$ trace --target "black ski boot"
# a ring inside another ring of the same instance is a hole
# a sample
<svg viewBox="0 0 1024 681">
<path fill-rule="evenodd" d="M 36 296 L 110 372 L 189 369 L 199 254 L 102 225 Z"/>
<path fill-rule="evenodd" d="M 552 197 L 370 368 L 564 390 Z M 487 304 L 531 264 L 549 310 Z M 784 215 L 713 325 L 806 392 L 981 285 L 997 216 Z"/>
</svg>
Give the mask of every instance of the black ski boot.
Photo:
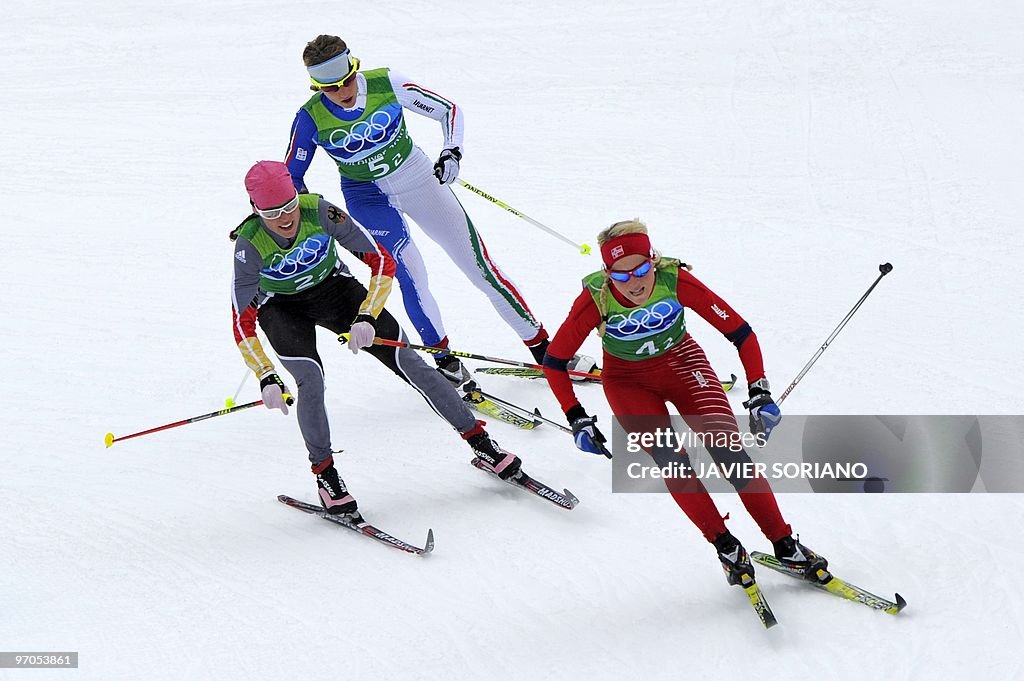
<svg viewBox="0 0 1024 681">
<path fill-rule="evenodd" d="M 794 539 L 792 534 L 773 543 L 775 556 L 779 561 L 783 568 L 795 575 L 810 581 L 821 581 L 818 571 L 825 571 L 829 562 L 824 558 L 800 543 L 798 539 Z"/>
<path fill-rule="evenodd" d="M 476 384 L 472 379 L 468 371 L 458 358 L 452 355 L 447 355 L 435 359 L 437 367 L 437 371 L 458 390 L 463 392 L 470 393 L 476 389 Z"/>
<path fill-rule="evenodd" d="M 473 450 L 474 454 L 485 463 L 504 481 L 514 477 L 520 472 L 521 460 L 513 454 L 502 449 L 482 428 L 482 422 L 478 421 L 476 427 L 471 431 L 463 435 Z"/>
<path fill-rule="evenodd" d="M 754 570 L 746 550 L 741 544 L 730 532 L 726 531 L 717 538 L 713 543 L 717 551 L 729 584 L 747 587 L 754 583 Z"/>
<path fill-rule="evenodd" d="M 319 466 L 314 468 L 317 483 L 319 499 L 326 512 L 332 515 L 358 515 L 357 502 L 348 492 L 344 482 L 339 476 L 331 457 Z"/>
</svg>

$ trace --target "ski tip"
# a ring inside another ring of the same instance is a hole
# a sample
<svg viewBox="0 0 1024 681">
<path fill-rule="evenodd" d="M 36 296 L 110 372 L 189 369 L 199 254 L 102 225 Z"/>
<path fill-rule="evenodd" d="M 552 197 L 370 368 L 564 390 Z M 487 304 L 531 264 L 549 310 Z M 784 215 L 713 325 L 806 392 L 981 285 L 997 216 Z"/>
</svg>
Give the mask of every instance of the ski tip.
<svg viewBox="0 0 1024 681">
<path fill-rule="evenodd" d="M 433 551 L 434 547 L 434 535 L 431 527 L 428 531 L 425 545 L 420 555 L 425 555 L 429 554 Z"/>
<path fill-rule="evenodd" d="M 898 593 L 895 594 L 896 602 L 896 608 L 894 614 L 901 612 L 907 605 L 907 603 L 903 597 Z"/>
<path fill-rule="evenodd" d="M 282 503 L 287 503 L 290 501 L 290 497 L 286 495 L 282 494 L 277 495 L 277 500 Z"/>
<path fill-rule="evenodd" d="M 111 447 L 115 439 L 114 435 L 109 432 L 104 436 L 104 443 L 106 448 Z"/>
</svg>

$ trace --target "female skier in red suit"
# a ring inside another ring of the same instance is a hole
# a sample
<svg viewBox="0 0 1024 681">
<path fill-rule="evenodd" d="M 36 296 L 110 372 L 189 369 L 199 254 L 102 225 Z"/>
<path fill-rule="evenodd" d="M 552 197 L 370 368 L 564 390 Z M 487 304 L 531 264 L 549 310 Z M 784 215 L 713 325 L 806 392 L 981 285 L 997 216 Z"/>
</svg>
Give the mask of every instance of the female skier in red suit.
<svg viewBox="0 0 1024 681">
<path fill-rule="evenodd" d="M 735 443 L 739 438 L 737 421 L 722 387 L 699 344 L 686 332 L 684 308 L 692 309 L 736 345 L 748 380 L 751 431 L 767 437 L 782 416 L 771 397 L 757 338 L 747 323 L 724 301 L 689 273 L 690 268 L 677 260 L 661 257 L 652 249 L 645 224 L 634 220 L 616 223 L 598 235 L 604 268 L 585 277 L 583 289 L 549 346 L 544 362 L 545 375 L 571 425 L 579 450 L 603 455 L 605 439 L 577 398 L 565 367 L 591 331 L 598 328 L 604 351 L 603 388 L 611 409 L 627 431 L 650 430 L 652 422 L 664 422 L 669 416 L 666 403 L 671 402 L 694 432 L 725 434 Z M 730 584 L 746 586 L 753 582 L 754 572 L 745 548 L 727 529 L 722 517 L 699 478 L 681 476 L 666 481 L 676 503 L 716 549 Z M 733 476 L 729 478 L 748 512 L 774 546 L 775 554 L 787 569 L 811 580 L 828 561 L 798 542 L 782 516 L 768 482 L 762 477 Z M 734 446 L 706 447 L 717 464 L 751 462 L 743 448 Z M 664 452 L 649 452 L 664 467 Z"/>
</svg>

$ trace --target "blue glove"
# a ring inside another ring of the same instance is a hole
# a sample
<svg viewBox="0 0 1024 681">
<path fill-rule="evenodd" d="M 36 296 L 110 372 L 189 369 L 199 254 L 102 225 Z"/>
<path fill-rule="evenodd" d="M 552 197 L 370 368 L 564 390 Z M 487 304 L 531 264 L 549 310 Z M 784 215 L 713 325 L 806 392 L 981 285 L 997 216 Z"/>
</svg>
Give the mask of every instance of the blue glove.
<svg viewBox="0 0 1024 681">
<path fill-rule="evenodd" d="M 768 380 L 763 378 L 756 381 L 749 386 L 749 399 L 743 403 L 743 407 L 749 410 L 749 423 L 751 433 L 763 435 L 766 442 L 772 431 L 780 422 L 782 418 L 781 411 L 771 397 Z"/>
<path fill-rule="evenodd" d="M 602 455 L 608 458 L 612 458 L 611 454 L 605 446 L 606 438 L 596 426 L 597 417 L 587 415 L 580 405 L 570 410 L 567 416 L 570 421 L 576 447 L 580 450 L 591 454 Z"/>
</svg>

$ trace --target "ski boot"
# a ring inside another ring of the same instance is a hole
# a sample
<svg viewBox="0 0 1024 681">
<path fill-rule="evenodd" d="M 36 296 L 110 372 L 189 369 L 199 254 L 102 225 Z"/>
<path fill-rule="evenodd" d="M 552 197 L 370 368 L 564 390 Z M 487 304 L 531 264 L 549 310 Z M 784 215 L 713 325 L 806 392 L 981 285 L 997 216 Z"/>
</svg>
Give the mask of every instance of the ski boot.
<svg viewBox="0 0 1024 681">
<path fill-rule="evenodd" d="M 468 371 L 458 358 L 450 354 L 435 359 L 437 367 L 437 371 L 458 391 L 470 394 L 476 390 L 476 384 L 472 379 Z"/>
<path fill-rule="evenodd" d="M 567 370 L 572 371 L 586 373 L 597 373 L 600 371 L 596 364 L 596 360 L 592 357 L 585 355 L 577 355 L 570 359 L 567 365 Z M 570 379 L 574 381 L 581 381 L 592 380 L 587 377 L 570 374 Z"/>
<path fill-rule="evenodd" d="M 566 370 L 588 373 L 599 373 L 600 369 L 596 366 L 596 360 L 591 356 L 577 354 L 567 362 Z M 535 360 L 537 365 L 544 365 L 544 360 L 548 346 L 550 345 L 549 339 L 545 339 L 534 345 L 528 347 Z M 591 380 L 586 377 L 571 375 L 570 378 L 574 381 L 582 381 Z"/>
<path fill-rule="evenodd" d="M 754 570 L 746 550 L 742 545 L 730 532 L 726 531 L 717 538 L 713 543 L 716 549 L 729 585 L 738 585 L 745 588 L 754 583 Z"/>
<path fill-rule="evenodd" d="M 318 491 L 318 496 L 322 505 L 328 514 L 358 516 L 357 502 L 348 492 L 344 482 L 339 476 L 333 462 L 333 456 L 313 469 L 316 476 Z"/>
<path fill-rule="evenodd" d="M 831 577 L 827 571 L 828 560 L 824 558 L 800 543 L 798 539 L 794 539 L 791 534 L 773 543 L 775 556 L 779 561 L 784 569 L 794 575 L 810 581 L 827 581 Z"/>
<path fill-rule="evenodd" d="M 515 455 L 502 449 L 483 429 L 482 422 L 478 421 L 475 428 L 462 436 L 470 445 L 476 457 L 485 463 L 503 480 L 514 478 L 520 471 L 522 461 Z"/>
</svg>

